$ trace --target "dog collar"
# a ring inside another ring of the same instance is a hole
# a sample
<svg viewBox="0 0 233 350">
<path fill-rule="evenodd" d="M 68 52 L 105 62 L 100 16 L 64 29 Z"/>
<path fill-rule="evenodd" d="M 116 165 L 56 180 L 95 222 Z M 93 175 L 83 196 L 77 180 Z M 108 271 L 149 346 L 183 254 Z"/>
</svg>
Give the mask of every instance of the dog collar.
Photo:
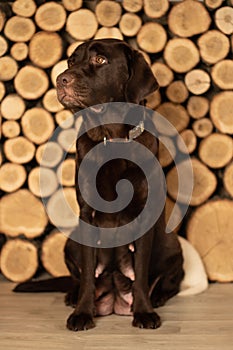
<svg viewBox="0 0 233 350">
<path fill-rule="evenodd" d="M 129 135 L 128 138 L 122 138 L 106 139 L 108 138 L 104 137 L 104 145 L 106 146 L 108 142 L 115 143 L 128 143 L 140 136 L 143 133 L 144 129 L 144 122 L 142 121 L 140 121 L 140 123 L 132 129 L 129 131 Z"/>
</svg>

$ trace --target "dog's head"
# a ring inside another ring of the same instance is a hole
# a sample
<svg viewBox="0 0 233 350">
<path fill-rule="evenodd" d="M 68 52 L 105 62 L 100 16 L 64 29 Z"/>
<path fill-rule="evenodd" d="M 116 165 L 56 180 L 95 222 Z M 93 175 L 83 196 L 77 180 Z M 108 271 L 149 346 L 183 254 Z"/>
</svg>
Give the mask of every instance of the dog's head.
<svg viewBox="0 0 233 350">
<path fill-rule="evenodd" d="M 145 97 L 154 91 L 158 88 L 158 84 L 149 66 L 142 55 L 137 51 L 132 49 L 128 44 L 123 41 L 115 39 L 102 39 L 89 41 L 79 46 L 70 57 L 68 60 L 68 69 L 66 70 L 57 77 L 57 92 L 59 101 L 67 108 L 75 111 L 95 105 L 110 102 L 129 102 L 139 104 L 143 101 Z"/>
</svg>

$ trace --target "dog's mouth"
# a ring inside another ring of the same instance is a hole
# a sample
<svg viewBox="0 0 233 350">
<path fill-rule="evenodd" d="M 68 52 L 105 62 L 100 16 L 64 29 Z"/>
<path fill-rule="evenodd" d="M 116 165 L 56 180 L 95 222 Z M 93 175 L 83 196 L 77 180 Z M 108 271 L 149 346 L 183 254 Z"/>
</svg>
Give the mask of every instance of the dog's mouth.
<svg viewBox="0 0 233 350">
<path fill-rule="evenodd" d="M 80 96 L 73 96 L 75 95 L 71 92 L 73 91 L 67 91 L 67 89 L 62 88 L 58 86 L 57 87 L 57 97 L 60 103 L 64 106 L 70 109 L 76 108 L 83 109 L 88 107 L 83 103 L 79 97 Z"/>
</svg>

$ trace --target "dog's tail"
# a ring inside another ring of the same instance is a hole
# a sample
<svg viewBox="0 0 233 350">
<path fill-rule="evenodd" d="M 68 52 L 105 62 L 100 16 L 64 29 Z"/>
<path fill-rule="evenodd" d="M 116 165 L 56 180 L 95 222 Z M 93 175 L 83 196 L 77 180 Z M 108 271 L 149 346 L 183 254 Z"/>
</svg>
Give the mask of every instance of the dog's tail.
<svg viewBox="0 0 233 350">
<path fill-rule="evenodd" d="M 25 292 L 29 293 L 50 292 L 63 292 L 63 293 L 67 292 L 72 289 L 73 285 L 73 281 L 71 277 L 69 276 L 61 276 L 63 277 L 59 277 L 42 280 L 36 281 L 30 281 L 21 283 L 16 286 L 13 290 L 13 292 Z"/>
<path fill-rule="evenodd" d="M 195 248 L 191 244 L 191 243 L 182 237 L 178 236 L 181 246 L 184 259 L 184 269 L 185 275 L 180 287 L 180 292 L 177 294 L 180 296 L 185 296 L 198 294 L 204 292 L 208 287 L 208 280 L 206 272 L 202 261 L 198 253 Z"/>
</svg>

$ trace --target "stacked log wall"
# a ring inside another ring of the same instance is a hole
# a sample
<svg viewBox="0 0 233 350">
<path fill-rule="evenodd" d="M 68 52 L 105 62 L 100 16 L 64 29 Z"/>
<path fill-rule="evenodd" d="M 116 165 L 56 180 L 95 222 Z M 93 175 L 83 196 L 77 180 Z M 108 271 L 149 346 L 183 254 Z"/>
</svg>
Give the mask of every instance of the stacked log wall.
<svg viewBox="0 0 233 350">
<path fill-rule="evenodd" d="M 74 178 L 75 158 L 75 147 L 69 141 L 75 139 L 80 123 L 57 101 L 55 86 L 56 76 L 66 68 L 66 59 L 80 43 L 93 38 L 111 37 L 125 40 L 136 49 L 140 50 L 151 67 L 160 85 L 160 90 L 147 98 L 147 107 L 155 110 L 175 126 L 187 148 L 174 135 L 161 131 L 160 161 L 166 176 L 168 193 L 167 214 L 168 219 L 177 197 L 178 180 L 174 160 L 177 152 L 189 153 L 193 165 L 194 187 L 189 210 L 181 225 L 175 230 L 188 238 L 198 250 L 204 262 L 210 280 L 233 281 L 233 163 L 233 59 L 233 0 L 186 0 L 182 1 L 154 0 L 120 0 L 114 1 L 78 0 L 46 1 L 18 0 L 13 2 L 0 2 L 0 110 L 2 145 L 0 178 L 1 202 L 1 239 L 0 268 L 2 273 L 12 281 L 24 281 L 34 276 L 40 265 L 55 277 L 68 273 L 63 260 L 63 249 L 66 237 L 55 228 L 62 224 L 65 230 L 70 221 L 70 207 L 77 215 L 79 209 L 75 199 Z M 49 139 L 58 126 L 60 130 L 56 142 Z M 42 203 L 49 198 L 49 217 Z M 164 138 L 169 146 L 170 153 L 162 142 Z M 62 186 L 68 206 L 64 201 L 60 186 Z M 40 182 L 41 171 L 43 181 Z"/>
</svg>

